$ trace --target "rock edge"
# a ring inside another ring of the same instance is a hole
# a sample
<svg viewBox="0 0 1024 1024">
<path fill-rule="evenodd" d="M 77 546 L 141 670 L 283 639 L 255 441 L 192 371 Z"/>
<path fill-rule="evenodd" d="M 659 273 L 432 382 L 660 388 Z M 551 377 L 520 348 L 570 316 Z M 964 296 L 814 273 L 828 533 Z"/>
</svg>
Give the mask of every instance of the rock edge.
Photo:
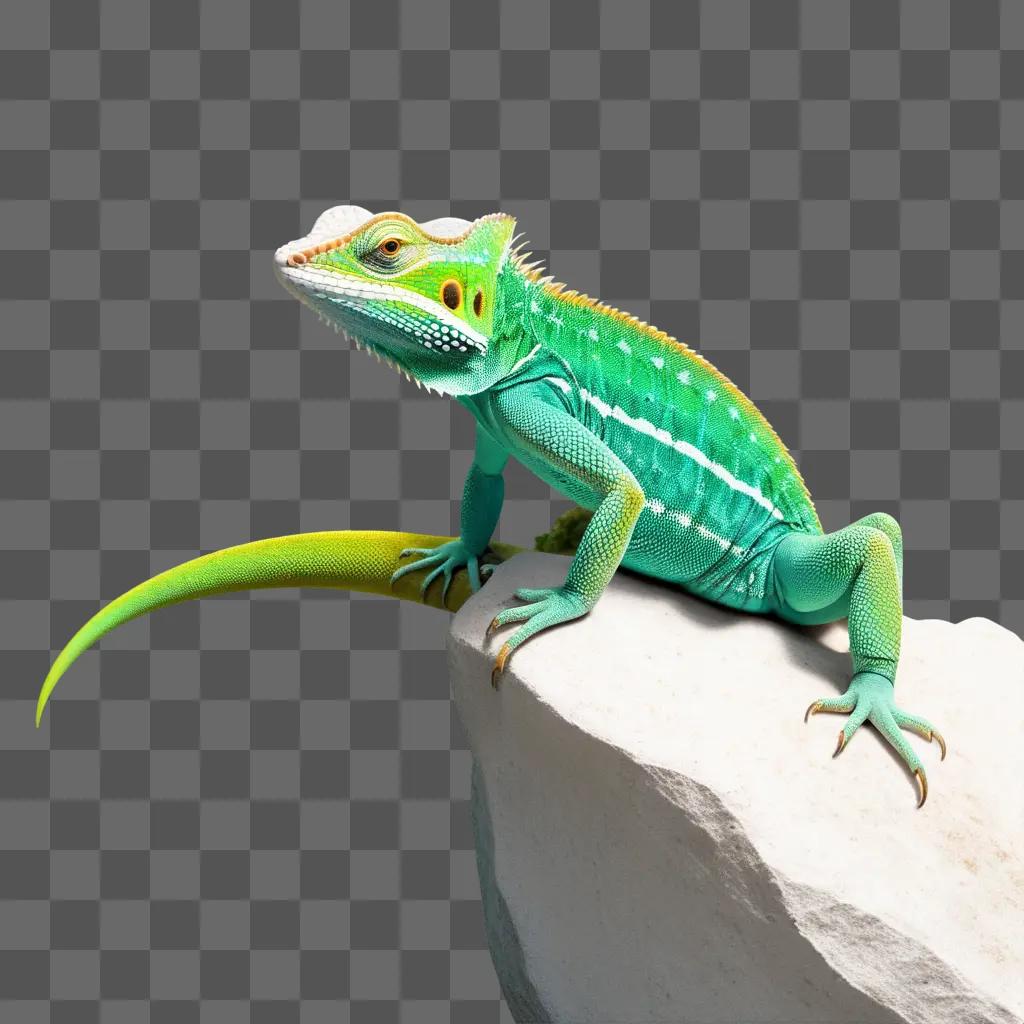
<svg viewBox="0 0 1024 1024">
<path fill-rule="evenodd" d="M 844 690 L 850 672 L 845 624 L 809 630 L 712 606 L 675 589 L 620 570 L 595 609 L 581 620 L 546 631 L 515 652 L 498 693 L 488 683 L 503 631 L 484 643 L 486 624 L 520 586 L 558 585 L 569 559 L 527 551 L 502 565 L 454 618 L 448 644 L 453 694 L 474 755 L 474 825 L 492 956 L 516 1020 L 656 1022 L 1019 1022 L 1024 1020 L 1024 787 L 1018 745 L 1024 729 L 1024 642 L 992 621 L 906 620 L 896 701 L 933 721 L 950 743 L 948 758 L 914 735 L 932 784 L 927 805 L 916 811 L 914 780 L 871 727 L 862 727 L 839 759 L 830 758 L 841 719 L 828 714 L 802 721 L 811 700 Z"/>
</svg>

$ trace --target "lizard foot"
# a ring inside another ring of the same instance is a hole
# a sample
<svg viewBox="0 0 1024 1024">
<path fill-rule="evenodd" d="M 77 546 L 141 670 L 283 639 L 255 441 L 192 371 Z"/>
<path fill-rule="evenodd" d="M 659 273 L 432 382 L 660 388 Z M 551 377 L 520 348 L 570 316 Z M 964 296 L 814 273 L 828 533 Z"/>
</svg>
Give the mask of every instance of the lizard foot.
<svg viewBox="0 0 1024 1024">
<path fill-rule="evenodd" d="M 514 597 L 531 603 L 522 606 L 506 608 L 495 616 L 487 627 L 485 639 L 499 628 L 514 622 L 526 621 L 501 647 L 492 670 L 491 681 L 495 689 L 499 688 L 501 675 L 512 652 L 527 640 L 543 629 L 579 618 L 590 610 L 585 598 L 563 586 L 555 588 L 519 588 Z"/>
<path fill-rule="evenodd" d="M 391 577 L 392 585 L 402 576 L 418 570 L 433 567 L 432 571 L 425 576 L 420 588 L 421 595 L 425 595 L 430 584 L 439 576 L 443 575 L 442 605 L 444 605 L 449 587 L 455 572 L 464 567 L 468 569 L 471 590 L 475 593 L 481 588 L 483 579 L 493 571 L 493 564 L 480 564 L 478 555 L 472 554 L 461 540 L 453 540 L 434 548 L 405 548 L 399 554 L 399 559 L 411 554 L 420 554 L 426 556 L 403 566 L 394 572 Z"/>
<path fill-rule="evenodd" d="M 822 712 L 849 713 L 850 717 L 839 734 L 834 757 L 841 753 L 852 736 L 864 721 L 870 721 L 902 757 L 915 777 L 919 792 L 918 808 L 924 804 L 928 791 L 927 779 L 922 762 L 903 734 L 901 728 L 910 729 L 930 741 L 937 740 L 941 751 L 940 761 L 946 757 L 946 743 L 942 736 L 926 719 L 908 713 L 895 706 L 892 684 L 886 677 L 866 670 L 854 676 L 846 692 L 840 696 L 813 701 L 805 713 L 805 723 L 812 714 Z"/>
</svg>

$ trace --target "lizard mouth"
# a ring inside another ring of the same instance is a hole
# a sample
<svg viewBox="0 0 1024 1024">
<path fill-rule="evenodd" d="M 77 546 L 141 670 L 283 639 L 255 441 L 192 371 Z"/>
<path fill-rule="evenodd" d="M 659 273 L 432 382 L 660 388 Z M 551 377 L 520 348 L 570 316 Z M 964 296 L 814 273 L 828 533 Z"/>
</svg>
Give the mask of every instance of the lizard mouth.
<svg viewBox="0 0 1024 1024">
<path fill-rule="evenodd" d="M 444 393 L 413 373 L 400 361 L 400 355 L 373 341 L 368 335 L 382 333 L 396 339 L 398 347 L 420 361 L 424 358 L 443 356 L 467 358 L 486 356 L 489 340 L 451 313 L 442 305 L 414 292 L 386 283 L 370 281 L 314 265 L 293 265 L 276 263 L 275 273 L 285 289 L 316 313 L 319 319 L 359 349 L 367 352 L 429 392 Z"/>
<path fill-rule="evenodd" d="M 289 290 L 307 304 L 328 302 L 355 311 L 362 311 L 384 323 L 407 331 L 427 349 L 487 354 L 488 339 L 449 311 L 443 304 L 412 291 L 389 283 L 368 280 L 309 264 L 296 266 L 279 266 L 275 268 L 281 280 Z M 401 306 L 411 307 L 415 314 L 402 313 Z"/>
</svg>

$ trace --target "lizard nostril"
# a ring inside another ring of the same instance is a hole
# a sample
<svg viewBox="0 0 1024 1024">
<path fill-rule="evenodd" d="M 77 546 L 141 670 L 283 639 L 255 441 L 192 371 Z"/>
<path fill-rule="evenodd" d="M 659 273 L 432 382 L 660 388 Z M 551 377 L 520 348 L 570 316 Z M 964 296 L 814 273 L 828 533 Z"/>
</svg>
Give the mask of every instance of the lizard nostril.
<svg viewBox="0 0 1024 1024">
<path fill-rule="evenodd" d="M 300 266 L 305 264 L 307 258 L 305 254 L 300 252 L 301 253 L 294 253 L 288 257 L 288 264 L 292 266 Z"/>
</svg>

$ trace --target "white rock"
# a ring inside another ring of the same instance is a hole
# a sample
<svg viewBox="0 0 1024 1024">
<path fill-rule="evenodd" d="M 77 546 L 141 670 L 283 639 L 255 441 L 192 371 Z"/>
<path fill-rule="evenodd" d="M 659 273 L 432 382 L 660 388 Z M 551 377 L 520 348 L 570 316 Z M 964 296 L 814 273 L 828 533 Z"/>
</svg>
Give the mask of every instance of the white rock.
<svg viewBox="0 0 1024 1024">
<path fill-rule="evenodd" d="M 596 1024 L 649 1022 L 1014 1022 L 1024 1020 L 1024 710 L 1024 644 L 1014 634 L 983 618 L 959 623 L 906 619 L 896 694 L 900 707 L 931 719 L 950 745 L 943 763 L 937 745 L 910 734 L 925 763 L 931 793 L 919 811 L 914 779 L 870 724 L 861 728 L 838 759 L 831 756 L 844 717 L 824 714 L 802 721 L 810 701 L 845 690 L 850 671 L 845 623 L 809 630 L 722 609 L 621 570 L 590 615 L 538 635 L 513 655 L 499 693 L 490 687 L 490 666 L 510 626 L 484 642 L 486 625 L 518 587 L 559 585 L 569 559 L 527 552 L 502 565 L 454 619 L 448 646 L 454 696 L 474 753 L 474 812 L 485 913 L 495 966 L 516 1019 Z"/>
</svg>

